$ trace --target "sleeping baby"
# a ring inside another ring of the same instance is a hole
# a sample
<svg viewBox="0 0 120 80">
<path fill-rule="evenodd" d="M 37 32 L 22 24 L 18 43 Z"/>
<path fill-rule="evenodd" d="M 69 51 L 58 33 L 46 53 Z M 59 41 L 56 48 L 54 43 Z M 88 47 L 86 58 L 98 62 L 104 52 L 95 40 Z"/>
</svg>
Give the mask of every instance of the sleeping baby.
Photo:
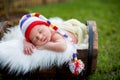
<svg viewBox="0 0 120 80">
<path fill-rule="evenodd" d="M 27 14 L 22 17 L 19 24 L 20 24 L 20 27 L 23 34 L 25 38 L 24 43 L 24 53 L 28 55 L 31 55 L 33 53 L 33 49 L 36 48 L 40 50 L 45 50 L 43 49 L 50 50 L 58 52 L 64 52 L 66 50 L 67 46 L 66 41 L 64 37 L 68 37 L 69 36 L 70 41 L 75 44 L 79 44 L 83 42 L 84 35 L 87 34 L 87 28 L 86 26 L 75 19 L 71 19 L 67 21 L 66 21 L 62 24 L 57 26 L 52 24 L 51 23 L 50 21 L 46 20 L 46 19 L 43 15 L 36 13 L 32 13 L 34 14 Z M 61 32 L 57 31 L 58 29 L 59 27 L 62 31 L 62 35 Z M 68 23 L 70 24 L 67 24 Z M 80 25 L 82 26 L 79 26 Z"/>
</svg>

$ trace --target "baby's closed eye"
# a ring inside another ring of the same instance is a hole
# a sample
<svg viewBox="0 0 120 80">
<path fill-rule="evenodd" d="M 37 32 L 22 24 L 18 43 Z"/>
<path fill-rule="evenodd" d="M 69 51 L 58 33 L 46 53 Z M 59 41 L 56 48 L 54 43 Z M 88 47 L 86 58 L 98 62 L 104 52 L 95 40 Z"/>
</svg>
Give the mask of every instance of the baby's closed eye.
<svg viewBox="0 0 120 80">
<path fill-rule="evenodd" d="M 40 39 L 37 35 L 35 39 L 35 40 L 39 40 Z"/>
</svg>

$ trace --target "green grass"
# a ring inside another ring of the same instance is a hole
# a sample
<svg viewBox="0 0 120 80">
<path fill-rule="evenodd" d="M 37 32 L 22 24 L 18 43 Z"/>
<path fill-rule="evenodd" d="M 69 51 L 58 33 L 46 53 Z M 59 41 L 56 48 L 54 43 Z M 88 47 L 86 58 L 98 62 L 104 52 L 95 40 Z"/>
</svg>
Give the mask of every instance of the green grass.
<svg viewBox="0 0 120 80">
<path fill-rule="evenodd" d="M 120 35 L 119 37 L 120 31 L 120 5 L 119 7 L 120 1 L 118 0 L 74 0 L 72 1 L 64 3 L 54 4 L 53 4 L 38 6 L 26 8 L 29 12 L 36 12 L 40 13 L 44 15 L 48 18 L 57 16 L 60 17 L 65 20 L 72 18 L 75 18 L 79 20 L 84 23 L 88 20 L 95 20 L 97 24 L 98 31 L 99 47 L 98 57 L 97 68 L 96 72 L 92 75 L 88 77 L 88 80 L 119 80 L 120 78 L 120 48 Z"/>
<path fill-rule="evenodd" d="M 98 30 L 99 37 L 98 35 L 99 43 L 99 48 L 98 57 L 97 68 L 96 72 L 92 75 L 88 77 L 88 80 L 119 80 L 120 78 L 120 48 L 120 35 L 119 37 L 120 31 L 120 8 L 119 3 L 120 5 L 120 0 L 72 0 L 74 1 L 64 2 L 66 3 L 53 4 L 43 5 L 32 7 L 27 7 L 26 10 L 28 10 L 30 12 L 36 12 L 40 13 L 44 15 L 48 18 L 52 17 L 56 17 L 56 16 L 60 17 L 65 20 L 73 18 L 75 18 L 79 20 L 84 23 L 86 23 L 87 20 L 92 20 L 96 21 Z"/>
</svg>

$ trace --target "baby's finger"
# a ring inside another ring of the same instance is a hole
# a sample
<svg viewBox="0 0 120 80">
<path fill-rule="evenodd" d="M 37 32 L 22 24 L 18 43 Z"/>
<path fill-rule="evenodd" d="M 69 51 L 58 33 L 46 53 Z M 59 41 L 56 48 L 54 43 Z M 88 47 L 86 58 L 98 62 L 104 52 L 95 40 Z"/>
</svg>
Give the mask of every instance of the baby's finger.
<svg viewBox="0 0 120 80">
<path fill-rule="evenodd" d="M 35 47 L 33 44 L 32 46 L 33 50 Z"/>
<path fill-rule="evenodd" d="M 26 48 L 25 53 L 27 55 L 31 55 L 31 53 L 30 48 Z"/>
<path fill-rule="evenodd" d="M 31 48 L 29 48 L 28 51 L 27 55 L 31 55 L 32 51 L 31 53 Z"/>
<path fill-rule="evenodd" d="M 28 52 L 27 48 L 26 47 L 24 50 L 24 54 L 26 54 L 27 56 Z"/>
<path fill-rule="evenodd" d="M 31 55 L 33 52 L 33 47 L 31 47 L 29 51 Z"/>
<path fill-rule="evenodd" d="M 40 46 L 36 46 L 37 49 L 40 49 Z"/>
</svg>

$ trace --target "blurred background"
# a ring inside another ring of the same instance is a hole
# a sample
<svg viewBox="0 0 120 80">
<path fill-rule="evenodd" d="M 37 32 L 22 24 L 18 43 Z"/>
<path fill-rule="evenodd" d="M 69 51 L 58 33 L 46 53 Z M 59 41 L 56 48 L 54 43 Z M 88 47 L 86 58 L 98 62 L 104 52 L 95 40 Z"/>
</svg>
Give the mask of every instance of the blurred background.
<svg viewBox="0 0 120 80">
<path fill-rule="evenodd" d="M 14 25 L 18 25 L 19 19 L 25 14 L 31 12 L 37 12 L 46 16 L 47 18 L 56 17 L 56 16 L 61 18 L 65 20 L 72 19 L 70 18 L 75 18 L 84 23 L 89 20 L 93 20 L 96 21 L 98 30 L 98 40 L 99 38 L 98 47 L 99 45 L 98 54 L 97 67 L 96 72 L 88 77 L 88 80 L 120 80 L 120 35 L 120 0 L 0 0 L 0 22 L 5 21 L 11 21 Z"/>
<path fill-rule="evenodd" d="M 21 19 L 21 16 L 27 13 L 29 13 L 29 11 L 24 9 L 27 7 L 40 6 L 42 5 L 53 4 L 57 3 L 66 2 L 66 0 L 29 0 L 31 1 L 25 0 L 0 0 L 0 21 L 7 21 L 5 20 L 11 21 L 16 24 L 19 22 L 17 21 L 20 17 Z"/>
</svg>

